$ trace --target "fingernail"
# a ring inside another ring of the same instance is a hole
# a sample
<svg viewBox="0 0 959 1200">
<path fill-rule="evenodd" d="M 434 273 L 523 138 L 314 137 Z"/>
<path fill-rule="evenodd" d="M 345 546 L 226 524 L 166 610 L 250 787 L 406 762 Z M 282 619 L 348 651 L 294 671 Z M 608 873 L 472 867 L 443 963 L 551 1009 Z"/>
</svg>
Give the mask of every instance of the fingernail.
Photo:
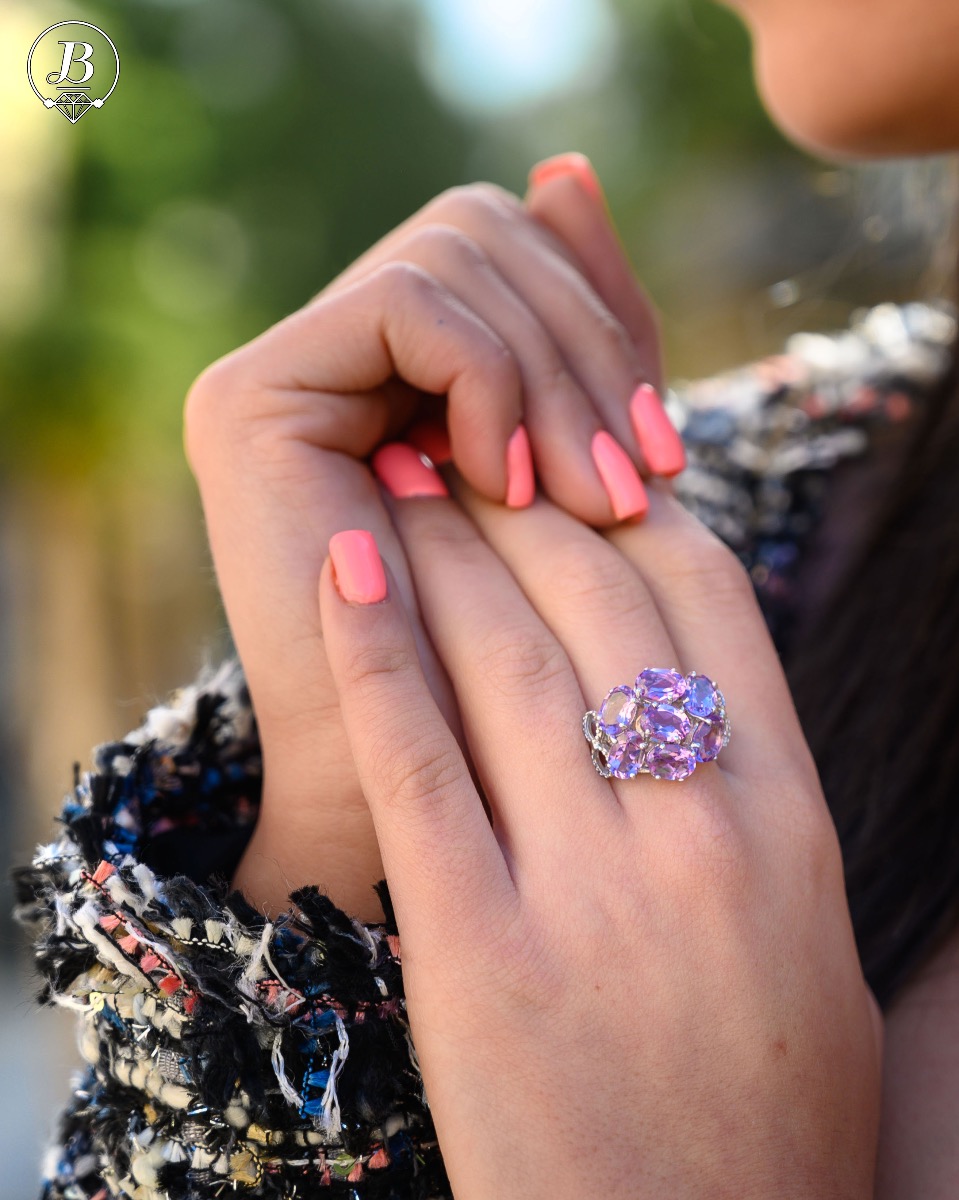
<svg viewBox="0 0 959 1200">
<path fill-rule="evenodd" d="M 646 513 L 648 500 L 644 486 L 636 468 L 625 451 L 607 431 L 598 431 L 592 439 L 591 450 L 595 465 L 609 496 L 615 516 L 620 520 Z"/>
<path fill-rule="evenodd" d="M 427 455 L 436 467 L 453 461 L 450 440 L 446 427 L 438 421 L 424 420 L 416 423 L 405 432 L 405 439 L 418 450 Z"/>
<path fill-rule="evenodd" d="M 648 384 L 643 383 L 637 388 L 630 401 L 629 409 L 634 431 L 647 464 L 651 473 L 664 476 L 674 476 L 686 467 L 686 455 L 682 440 L 671 421 L 656 390 Z"/>
<path fill-rule="evenodd" d="M 524 424 L 519 424 L 507 443 L 506 465 L 507 473 L 507 486 L 506 505 L 512 508 L 524 508 L 531 504 L 535 495 L 535 481 L 533 463 L 529 439 Z"/>
<path fill-rule="evenodd" d="M 598 201 L 604 202 L 602 187 L 589 159 L 580 152 L 567 152 L 546 159 L 534 165 L 528 175 L 529 186 L 538 186 L 553 178 L 565 175 L 575 175 L 589 194 Z"/>
<path fill-rule="evenodd" d="M 364 530 L 346 530 L 333 535 L 330 540 L 329 547 L 337 590 L 343 599 L 349 602 L 361 604 L 373 604 L 383 601 L 387 595 L 387 584 L 383 565 L 372 533 Z"/>
<path fill-rule="evenodd" d="M 420 452 L 412 446 L 397 442 L 383 445 L 372 456 L 371 465 L 375 474 L 393 496 L 399 499 L 424 496 L 447 497 L 449 493 L 442 479 L 429 461 L 424 459 Z"/>
</svg>

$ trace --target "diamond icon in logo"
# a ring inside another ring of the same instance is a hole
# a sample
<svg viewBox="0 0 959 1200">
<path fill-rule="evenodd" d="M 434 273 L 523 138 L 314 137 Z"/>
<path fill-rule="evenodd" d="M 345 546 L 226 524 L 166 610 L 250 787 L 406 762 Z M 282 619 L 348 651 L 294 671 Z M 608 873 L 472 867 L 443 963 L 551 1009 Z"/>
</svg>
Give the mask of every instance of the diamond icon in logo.
<svg viewBox="0 0 959 1200">
<path fill-rule="evenodd" d="M 54 106 L 65 115 L 71 123 L 76 123 L 92 105 L 91 99 L 82 92 L 63 92 L 57 98 Z"/>
</svg>

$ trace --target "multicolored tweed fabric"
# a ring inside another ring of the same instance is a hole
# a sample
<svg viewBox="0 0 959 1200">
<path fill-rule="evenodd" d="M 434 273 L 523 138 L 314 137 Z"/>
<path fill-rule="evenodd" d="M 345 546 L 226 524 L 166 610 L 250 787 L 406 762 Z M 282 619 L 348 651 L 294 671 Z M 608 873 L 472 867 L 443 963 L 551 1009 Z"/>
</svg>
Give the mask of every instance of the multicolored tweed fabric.
<svg viewBox="0 0 959 1200">
<path fill-rule="evenodd" d="M 91 771 L 79 772 L 62 810 L 58 835 L 18 874 L 19 918 L 32 928 L 43 1001 L 75 1011 L 86 1070 L 75 1086 L 45 1167 L 44 1200 L 201 1200 L 238 1195 L 253 1200 L 301 1200 L 322 1196 L 377 1200 L 427 1200 L 451 1197 L 407 1021 L 399 941 L 385 881 L 377 886 L 386 919 L 379 925 L 355 921 L 313 887 L 292 894 L 289 912 L 271 922 L 227 885 L 256 820 L 263 775 L 255 717 L 240 663 L 231 658 L 176 692 L 121 741 L 96 747 Z M 794 337 L 783 356 L 669 394 L 668 406 L 688 445 L 689 467 L 676 481 L 682 500 L 735 549 L 749 569 L 773 632 L 788 627 L 794 572 L 823 505 L 830 468 L 867 450 L 871 424 L 905 421 L 944 373 L 956 327 L 952 315 L 926 306 L 874 308 L 841 335 Z"/>
</svg>

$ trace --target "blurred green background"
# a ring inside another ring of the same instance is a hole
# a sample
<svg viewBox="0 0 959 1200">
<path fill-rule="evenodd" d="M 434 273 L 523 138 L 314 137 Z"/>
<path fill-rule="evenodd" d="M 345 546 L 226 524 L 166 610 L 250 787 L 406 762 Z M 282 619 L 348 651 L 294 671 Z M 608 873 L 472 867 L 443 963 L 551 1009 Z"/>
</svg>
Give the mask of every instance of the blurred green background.
<svg viewBox="0 0 959 1200">
<path fill-rule="evenodd" d="M 944 285 L 934 254 L 942 230 L 937 168 L 840 168 L 813 161 L 787 144 L 770 124 L 753 93 L 746 36 L 732 15 L 705 0 L 140 0 L 72 6 L 5 0 L 0 10 L 0 354 L 0 830 L 8 857 L 21 862 L 46 831 L 78 762 L 88 768 L 90 746 L 134 728 L 147 706 L 229 648 L 196 494 L 180 445 L 183 396 L 201 367 L 307 301 L 358 254 L 444 187 L 485 177 L 522 194 L 530 164 L 562 149 L 582 149 L 594 161 L 633 263 L 662 311 L 671 379 L 700 375 L 778 349 L 793 329 L 839 325 L 863 302 L 933 294 Z M 24 1079 L 25 1092 L 0 1122 L 0 1197 L 30 1195 L 51 1099 L 64 1090 L 68 1022 L 30 1011 L 30 977 L 23 960 L 5 973 L 0 1059 Z M 30 44 L 45 27 L 64 19 L 86 19 L 106 30 L 120 51 L 122 78 L 109 104 L 72 125 L 33 96 L 23 70 Z M 6 923 L 2 940 L 8 968 L 18 936 Z"/>
</svg>

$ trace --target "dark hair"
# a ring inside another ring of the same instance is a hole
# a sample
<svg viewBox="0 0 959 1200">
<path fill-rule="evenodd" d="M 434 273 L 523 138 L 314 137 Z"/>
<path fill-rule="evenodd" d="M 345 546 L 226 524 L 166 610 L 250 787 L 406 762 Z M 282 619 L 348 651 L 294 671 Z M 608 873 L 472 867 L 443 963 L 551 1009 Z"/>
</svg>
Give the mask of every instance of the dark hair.
<svg viewBox="0 0 959 1200">
<path fill-rule="evenodd" d="M 959 571 L 959 359 L 954 352 L 952 369 L 906 433 L 910 439 L 896 486 L 879 501 L 872 528 L 812 629 L 788 649 L 784 663 L 802 725 L 817 763 L 842 846 L 851 914 L 866 978 L 883 1008 L 959 924 Z"/>
</svg>

